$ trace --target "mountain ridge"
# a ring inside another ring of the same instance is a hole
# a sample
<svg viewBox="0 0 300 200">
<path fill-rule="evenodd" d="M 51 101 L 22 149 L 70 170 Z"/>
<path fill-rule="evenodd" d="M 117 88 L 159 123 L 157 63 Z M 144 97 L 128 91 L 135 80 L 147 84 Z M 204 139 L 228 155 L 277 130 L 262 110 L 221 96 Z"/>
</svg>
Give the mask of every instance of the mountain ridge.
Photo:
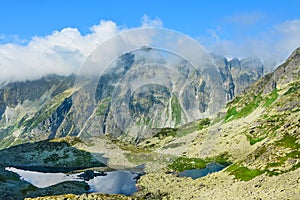
<svg viewBox="0 0 300 200">
<path fill-rule="evenodd" d="M 107 135 L 95 136 L 87 138 L 69 137 L 58 138 L 53 141 L 44 141 L 43 144 L 51 146 L 51 142 L 65 142 L 73 148 L 88 152 L 97 160 L 103 163 L 104 156 L 106 165 L 118 169 L 142 170 L 147 173 L 139 178 L 137 183 L 140 189 L 130 197 L 121 196 L 115 197 L 121 199 L 230 199 L 299 199 L 300 193 L 300 150 L 300 105 L 298 100 L 300 95 L 300 78 L 299 74 L 300 64 L 300 48 L 298 48 L 286 62 L 281 65 L 272 73 L 266 75 L 248 87 L 245 91 L 237 96 L 215 115 L 186 124 L 177 128 L 168 128 L 158 129 L 153 136 L 142 141 L 137 146 Z M 211 162 L 224 163 L 230 165 L 221 171 L 194 180 L 187 177 L 178 177 L 178 173 L 183 169 L 194 169 Z M 61 196 L 39 197 L 39 199 L 64 198 L 74 199 L 78 198 L 97 199 L 114 198 L 113 194 L 105 197 L 100 194 L 64 195 L 64 189 L 58 189 L 55 194 Z M 0 161 L 0 179 L 5 190 L 10 192 L 9 187 L 16 188 L 10 183 L 21 184 L 12 174 L 8 176 L 6 171 L 2 169 L 4 165 Z M 31 191 L 30 186 L 25 187 L 23 195 L 41 194 L 46 195 L 41 191 Z M 24 149 L 20 155 L 26 162 L 32 153 Z M 9 148 L 1 151 L 7 151 L 21 147 Z M 13 156 L 14 152 L 12 150 L 9 155 Z M 75 183 L 64 183 L 71 186 Z M 37 150 L 43 152 L 43 148 Z M 58 161 L 63 158 L 59 156 Z"/>
<path fill-rule="evenodd" d="M 4 147 L 32 140 L 41 140 L 70 135 L 74 136 L 79 134 L 79 130 L 83 128 L 78 126 L 85 126 L 84 132 L 92 135 L 99 134 L 112 133 L 117 136 L 121 134 L 122 130 L 118 133 L 114 120 L 114 116 L 109 111 L 111 103 L 111 92 L 114 88 L 113 84 L 118 81 L 130 67 L 134 63 L 145 62 L 142 57 L 134 56 L 130 54 L 124 54 L 117 62 L 118 66 L 122 66 L 125 71 L 112 71 L 100 77 L 95 95 L 97 104 L 93 116 L 89 117 L 90 122 L 86 126 L 83 122 L 76 125 L 71 120 L 78 117 L 81 113 L 74 113 L 74 96 L 77 92 L 73 85 L 76 80 L 76 75 L 64 76 L 50 75 L 39 80 L 10 83 L 0 89 L 0 136 L 2 139 L 0 146 Z M 147 127 L 158 122 L 153 121 L 154 116 L 144 113 L 150 109 L 164 109 L 160 116 L 156 121 L 166 120 L 166 126 L 178 126 L 184 122 L 184 114 L 177 98 L 165 88 L 159 88 L 154 85 L 145 89 L 149 97 L 143 96 L 143 89 L 136 91 L 135 100 L 130 103 L 129 107 L 132 113 L 133 119 L 143 126 L 135 125 L 130 129 L 142 132 L 146 131 Z M 228 77 L 223 79 L 223 84 L 227 94 L 227 101 L 237 94 L 243 88 L 260 77 L 263 70 L 262 64 L 255 60 L 254 64 L 257 68 L 249 68 L 249 59 L 245 59 L 241 61 L 235 60 L 239 69 L 233 72 L 228 67 L 231 61 L 225 62 L 227 65 L 220 64 L 219 68 L 221 76 L 225 74 Z M 202 113 L 207 107 L 206 102 L 209 98 L 205 92 L 205 83 L 199 83 L 199 92 L 202 96 L 200 100 L 199 108 Z M 151 59 L 157 59 L 161 62 L 162 59 L 156 55 Z M 159 96 L 160 91 L 161 93 L 168 96 Z M 232 89 L 231 86 L 238 88 L 238 90 Z M 143 101 L 150 98 L 152 101 Z M 136 55 L 143 56 L 143 53 Z M 185 100 L 183 104 L 188 104 Z M 244 66 L 242 63 L 248 63 Z"/>
</svg>

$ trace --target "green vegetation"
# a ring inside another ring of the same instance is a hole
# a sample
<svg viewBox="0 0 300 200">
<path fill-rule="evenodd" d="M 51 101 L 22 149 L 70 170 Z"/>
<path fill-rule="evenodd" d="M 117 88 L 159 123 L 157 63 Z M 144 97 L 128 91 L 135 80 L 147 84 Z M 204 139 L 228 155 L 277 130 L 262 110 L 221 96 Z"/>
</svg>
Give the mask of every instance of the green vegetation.
<svg viewBox="0 0 300 200">
<path fill-rule="evenodd" d="M 277 93 L 278 91 L 279 90 L 275 89 L 271 92 L 273 93 L 271 93 L 266 97 L 264 106 L 267 107 L 269 106 L 278 98 L 279 94 Z"/>
<path fill-rule="evenodd" d="M 276 167 L 284 165 L 284 164 L 287 160 L 288 159 L 290 158 L 299 159 L 300 153 L 299 151 L 293 151 L 289 153 L 284 156 L 280 157 L 278 157 L 276 162 L 270 163 L 268 163 L 267 168 L 274 167 Z M 295 167 L 297 166 L 292 166 Z"/>
<path fill-rule="evenodd" d="M 198 169 L 205 168 L 208 163 L 208 162 L 202 159 L 198 158 L 192 158 L 182 157 L 178 157 L 173 163 L 168 166 L 171 169 L 180 172 L 185 171 L 183 170 Z"/>
<path fill-rule="evenodd" d="M 83 143 L 81 139 L 79 137 L 67 136 L 66 137 L 60 138 L 55 138 L 48 141 L 51 142 L 64 142 L 70 145 L 71 146 L 72 146 L 78 143 Z"/>
<path fill-rule="evenodd" d="M 152 137 L 156 137 L 161 138 L 171 136 L 175 137 L 176 135 L 176 131 L 177 133 L 178 128 L 161 128 L 159 132 Z"/>
<path fill-rule="evenodd" d="M 39 124 L 49 118 L 54 111 L 58 109 L 59 105 L 60 107 L 64 102 L 71 94 L 72 90 L 68 90 L 56 96 L 43 106 L 41 110 L 34 115 L 34 117 L 24 122 L 25 124 L 26 130 L 29 131 L 36 127 Z"/>
<path fill-rule="evenodd" d="M 96 115 L 99 116 L 105 115 L 110 105 L 111 99 L 111 97 L 107 97 L 103 99 L 102 99 L 99 104 L 96 110 Z"/>
<path fill-rule="evenodd" d="M 0 159 L 2 164 L 8 166 L 14 166 L 22 168 L 26 168 L 31 163 L 30 167 L 37 167 L 39 171 L 43 170 L 47 170 L 49 168 L 56 170 L 66 171 L 71 170 L 74 168 L 82 168 L 93 167 L 106 166 L 94 158 L 91 153 L 71 147 L 70 145 L 65 142 L 57 142 L 41 141 L 39 142 L 31 143 L 27 143 L 15 146 L 0 151 Z"/>
<path fill-rule="evenodd" d="M 25 188 L 21 190 L 22 195 L 24 196 L 31 192 L 37 191 L 38 189 L 38 188 L 30 184 L 31 185 L 29 185 Z"/>
<path fill-rule="evenodd" d="M 210 119 L 208 118 L 204 118 L 197 121 L 186 124 L 178 128 L 168 128 L 170 127 L 165 128 L 161 128 L 159 132 L 153 136 L 155 137 L 162 138 L 170 136 L 175 137 L 182 137 L 188 134 L 192 133 L 197 130 L 201 130 L 209 126 L 210 124 Z"/>
<path fill-rule="evenodd" d="M 300 144 L 296 142 L 297 140 L 297 138 L 293 136 L 286 134 L 283 137 L 283 138 L 276 142 L 277 145 L 282 146 L 287 148 L 298 149 L 300 148 Z"/>
<path fill-rule="evenodd" d="M 247 139 L 249 140 L 250 145 L 254 145 L 256 143 L 261 141 L 265 139 L 267 137 L 261 137 L 255 138 L 247 135 Z"/>
<path fill-rule="evenodd" d="M 230 118 L 236 115 L 237 115 L 238 111 L 237 113 L 236 107 L 231 107 L 233 108 L 229 108 L 227 111 L 224 119 L 226 120 L 224 121 L 229 121 Z"/>
<path fill-rule="evenodd" d="M 265 172 L 257 169 L 250 169 L 246 167 L 242 166 L 238 164 L 233 164 L 227 168 L 227 171 L 231 174 L 235 176 L 235 178 L 240 179 L 238 180 L 248 181 L 264 173 Z"/>
<path fill-rule="evenodd" d="M 15 137 L 11 135 L 11 136 L 5 138 L 1 140 L 0 141 L 0 149 L 3 149 L 8 147 L 11 146 L 11 145 L 14 141 L 16 138 Z"/>
<path fill-rule="evenodd" d="M 229 107 L 227 111 L 224 119 L 226 120 L 224 121 L 229 121 L 234 119 L 238 119 L 246 116 L 250 114 L 254 109 L 258 107 L 260 103 L 263 99 L 260 95 L 256 96 L 253 94 L 249 94 L 250 97 L 248 98 L 252 98 L 250 101 L 244 102 L 237 102 L 242 104 L 241 108 L 239 109 L 238 110 L 236 106 Z M 251 96 L 253 95 L 254 96 L 253 98 Z M 230 106 L 232 104 L 231 102 Z"/>
<path fill-rule="evenodd" d="M 208 127 L 210 124 L 210 119 L 208 118 L 203 118 L 205 119 L 201 119 L 199 123 L 198 121 L 199 128 L 198 126 L 198 130 L 202 130 L 204 128 Z"/>
<path fill-rule="evenodd" d="M 221 164 L 225 166 L 227 166 L 231 164 L 229 157 L 227 153 L 223 153 L 218 156 L 210 158 L 203 159 L 197 158 L 179 157 L 172 163 L 168 166 L 169 168 L 178 172 L 181 172 L 185 170 L 198 169 L 205 168 L 207 164 L 213 162 Z"/>
<path fill-rule="evenodd" d="M 177 98 L 175 95 L 172 95 L 171 103 L 172 115 L 172 120 L 175 120 L 175 126 L 180 125 L 181 121 L 181 107 Z"/>
<path fill-rule="evenodd" d="M 296 82 L 291 84 L 291 86 L 288 90 L 288 91 L 285 92 L 284 95 L 287 95 L 292 93 L 298 90 L 299 90 L 300 86 L 300 82 L 298 81 Z"/>
</svg>

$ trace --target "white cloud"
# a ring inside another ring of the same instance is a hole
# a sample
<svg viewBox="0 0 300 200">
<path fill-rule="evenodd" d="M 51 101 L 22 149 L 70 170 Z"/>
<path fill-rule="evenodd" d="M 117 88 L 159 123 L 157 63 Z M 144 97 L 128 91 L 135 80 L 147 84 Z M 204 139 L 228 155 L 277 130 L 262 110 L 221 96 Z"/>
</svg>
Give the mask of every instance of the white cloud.
<svg viewBox="0 0 300 200">
<path fill-rule="evenodd" d="M 142 27 L 161 27 L 163 26 L 163 22 L 157 17 L 155 19 L 151 19 L 149 16 L 145 15 L 142 18 Z"/>
<path fill-rule="evenodd" d="M 274 29 L 274 31 L 278 39 L 277 49 L 281 49 L 281 51 L 289 52 L 300 46 L 300 20 L 293 20 L 291 21 L 287 21 L 283 23 L 277 25 Z"/>
<path fill-rule="evenodd" d="M 9 81 L 33 79 L 36 79 L 48 74 L 55 73 L 65 75 L 76 72 L 81 64 L 86 58 L 100 43 L 116 34 L 120 31 L 115 23 L 111 21 L 100 21 L 99 25 L 94 25 L 91 29 L 91 34 L 83 35 L 75 28 L 65 28 L 60 31 L 55 31 L 50 35 L 43 37 L 34 37 L 28 44 L 24 46 L 12 43 L 0 45 L 0 67 L 1 71 L 0 76 L 0 82 Z"/>
<path fill-rule="evenodd" d="M 0 83 L 19 80 L 20 81 L 31 79 L 36 79 L 48 74 L 54 73 L 63 75 L 67 75 L 72 73 L 76 73 L 80 66 L 91 53 L 95 50 L 98 45 L 122 31 L 127 30 L 127 28 L 118 26 L 115 22 L 101 20 L 98 24 L 91 27 L 90 34 L 82 35 L 77 28 L 72 28 L 68 27 L 59 31 L 55 31 L 50 35 L 42 37 L 38 36 L 34 37 L 25 45 L 19 42 L 18 36 L 7 36 L 0 33 L 0 39 L 3 41 L 9 40 L 8 39 L 14 43 L 0 44 Z M 142 23 L 141 27 L 161 27 L 163 23 L 160 19 L 156 18 L 152 20 L 145 14 L 142 19 Z"/>
<path fill-rule="evenodd" d="M 294 50 L 298 47 L 300 47 L 300 20 L 291 20 L 286 22 L 275 25 L 271 29 L 260 32 L 258 35 L 253 35 L 253 37 L 248 36 L 239 41 L 235 41 L 227 39 L 223 39 L 221 35 L 218 30 L 209 30 L 210 36 L 206 38 L 200 38 L 199 40 L 204 42 L 204 44 L 206 40 L 206 47 L 211 51 L 218 54 L 227 56 L 232 57 L 244 57 L 255 56 L 261 58 L 267 68 L 270 70 L 277 66 L 279 64 L 283 62 L 290 54 Z"/>
</svg>

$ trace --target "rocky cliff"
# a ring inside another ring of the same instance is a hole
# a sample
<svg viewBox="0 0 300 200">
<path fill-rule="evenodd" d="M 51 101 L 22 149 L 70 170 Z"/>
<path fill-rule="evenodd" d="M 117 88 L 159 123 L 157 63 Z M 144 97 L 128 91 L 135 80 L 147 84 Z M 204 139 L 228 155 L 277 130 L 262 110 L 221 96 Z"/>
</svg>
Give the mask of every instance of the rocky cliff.
<svg viewBox="0 0 300 200">
<path fill-rule="evenodd" d="M 216 55 L 212 55 L 213 58 L 219 70 L 226 92 L 226 97 L 227 101 L 231 100 L 237 95 L 241 93 L 248 86 L 256 81 L 263 76 L 264 72 L 264 67 L 261 61 L 257 58 L 247 58 L 239 60 L 240 59 L 235 58 L 231 60 L 227 60 L 227 59 Z"/>
<path fill-rule="evenodd" d="M 189 63 L 183 59 L 166 57 L 163 52 L 150 49 L 141 49 L 135 52 L 125 54 L 114 61 L 97 81 L 97 86 L 93 97 L 87 96 L 86 92 L 74 86 L 75 76 L 64 77 L 55 75 L 51 75 L 35 81 L 17 82 L 7 84 L 0 89 L 0 148 L 29 141 L 35 141 L 70 135 L 85 137 L 95 136 L 106 133 L 117 137 L 122 135 L 123 139 L 137 143 L 141 139 L 152 136 L 152 128 L 177 127 L 200 118 L 211 115 L 225 103 L 224 98 L 228 101 L 241 92 L 250 84 L 261 77 L 263 73 L 263 65 L 258 59 L 229 60 L 215 56 L 213 58 L 217 66 L 220 78 L 223 84 L 221 91 L 225 91 L 226 97 L 222 93 L 213 95 L 213 87 L 209 80 Z M 166 69 L 161 67 L 168 64 L 169 60 L 173 61 L 172 68 Z M 93 106 L 87 103 L 91 101 L 95 102 Z"/>
</svg>

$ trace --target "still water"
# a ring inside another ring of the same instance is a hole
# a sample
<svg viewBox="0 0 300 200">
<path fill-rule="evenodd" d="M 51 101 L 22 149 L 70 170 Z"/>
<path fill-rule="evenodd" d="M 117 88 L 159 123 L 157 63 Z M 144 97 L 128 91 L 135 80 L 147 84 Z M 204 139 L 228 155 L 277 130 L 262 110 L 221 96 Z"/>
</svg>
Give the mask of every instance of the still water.
<svg viewBox="0 0 300 200">
<path fill-rule="evenodd" d="M 139 175 L 128 171 L 113 171 L 111 172 L 106 172 L 106 176 L 97 176 L 92 179 L 85 181 L 90 187 L 90 192 L 96 192 L 110 194 L 119 194 L 130 195 L 137 191 L 135 178 Z M 21 179 L 26 181 L 37 187 L 42 188 L 48 187 L 65 181 L 84 181 L 77 176 L 83 173 L 71 174 L 72 175 L 61 173 L 46 173 L 19 169 L 12 167 L 7 167 L 6 170 L 14 172 L 20 175 Z"/>
<path fill-rule="evenodd" d="M 196 179 L 202 177 L 203 177 L 211 173 L 221 171 L 221 170 L 226 167 L 217 163 L 211 163 L 206 166 L 206 167 L 202 169 L 186 170 L 180 173 L 179 174 L 180 177 L 191 177 L 192 179 Z"/>
</svg>

